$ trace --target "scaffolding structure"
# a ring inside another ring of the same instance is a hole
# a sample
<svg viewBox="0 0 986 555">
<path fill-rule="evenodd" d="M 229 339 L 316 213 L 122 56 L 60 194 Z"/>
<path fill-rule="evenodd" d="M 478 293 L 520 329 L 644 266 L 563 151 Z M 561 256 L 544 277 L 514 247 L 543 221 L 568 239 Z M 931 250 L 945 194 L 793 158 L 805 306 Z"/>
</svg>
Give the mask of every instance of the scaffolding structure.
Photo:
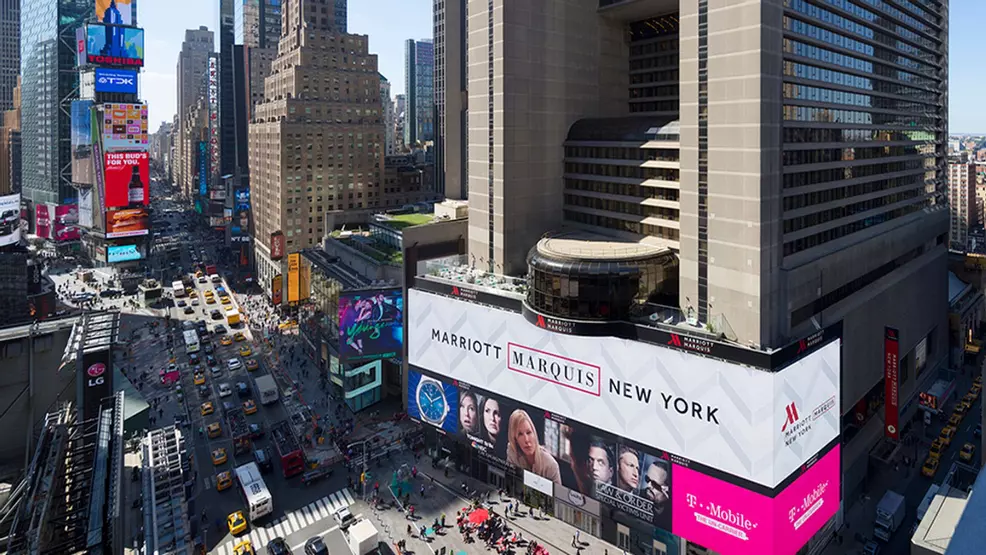
<svg viewBox="0 0 986 555">
<path fill-rule="evenodd" d="M 149 431 L 142 442 L 143 456 L 143 468 L 142 483 L 144 527 L 146 535 L 144 553 L 151 555 L 191 555 L 195 548 L 194 534 L 189 516 L 192 509 L 189 501 L 194 484 L 184 438 L 180 430 L 174 426 Z"/>
<path fill-rule="evenodd" d="M 79 422 L 77 408 L 67 403 L 59 410 L 47 415 L 30 465 L 24 479 L 26 494 L 15 515 L 7 545 L 8 554 L 63 555 L 82 553 L 97 555 L 121 553 L 123 545 L 121 522 L 121 480 L 124 447 L 123 430 L 123 392 L 101 401 L 97 417 Z"/>
</svg>

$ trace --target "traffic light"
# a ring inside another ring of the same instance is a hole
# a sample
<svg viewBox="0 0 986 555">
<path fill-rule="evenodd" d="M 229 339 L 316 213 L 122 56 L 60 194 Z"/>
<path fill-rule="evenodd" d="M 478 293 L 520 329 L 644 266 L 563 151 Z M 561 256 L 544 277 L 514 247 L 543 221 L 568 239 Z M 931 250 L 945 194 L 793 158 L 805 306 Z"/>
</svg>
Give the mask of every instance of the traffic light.
<svg viewBox="0 0 986 555">
<path fill-rule="evenodd" d="M 365 483 L 366 479 L 366 474 L 364 471 L 360 476 L 360 483 Z"/>
</svg>

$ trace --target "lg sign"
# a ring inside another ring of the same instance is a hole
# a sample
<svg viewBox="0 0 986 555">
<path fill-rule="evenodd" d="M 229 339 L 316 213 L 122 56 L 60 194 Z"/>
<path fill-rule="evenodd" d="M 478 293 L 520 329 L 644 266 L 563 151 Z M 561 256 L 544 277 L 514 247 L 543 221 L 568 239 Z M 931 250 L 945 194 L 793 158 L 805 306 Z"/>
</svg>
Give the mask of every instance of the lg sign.
<svg viewBox="0 0 986 555">
<path fill-rule="evenodd" d="M 87 370 L 87 387 L 91 387 L 100 386 L 105 384 L 105 376 L 106 366 L 102 363 L 94 363 Z"/>
</svg>

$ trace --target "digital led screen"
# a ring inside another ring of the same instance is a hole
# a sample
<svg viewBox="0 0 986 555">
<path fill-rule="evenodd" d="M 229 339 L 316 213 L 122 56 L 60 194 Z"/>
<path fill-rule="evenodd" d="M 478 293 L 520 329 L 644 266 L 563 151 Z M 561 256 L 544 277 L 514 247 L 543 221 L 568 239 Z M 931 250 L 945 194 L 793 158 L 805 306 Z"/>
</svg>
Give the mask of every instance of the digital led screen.
<svg viewBox="0 0 986 555">
<path fill-rule="evenodd" d="M 340 339 L 340 358 L 347 363 L 359 363 L 373 360 L 400 357 L 403 351 L 403 316 L 404 312 L 403 293 L 401 289 L 379 289 L 381 290 L 349 291 L 340 294 L 338 308 Z"/>
</svg>

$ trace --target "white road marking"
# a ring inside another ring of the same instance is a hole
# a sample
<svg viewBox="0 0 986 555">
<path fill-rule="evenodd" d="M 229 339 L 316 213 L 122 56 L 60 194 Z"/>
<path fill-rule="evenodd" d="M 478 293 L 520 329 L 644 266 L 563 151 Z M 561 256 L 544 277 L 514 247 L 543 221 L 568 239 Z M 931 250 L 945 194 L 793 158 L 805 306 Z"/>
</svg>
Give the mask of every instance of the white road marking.
<svg viewBox="0 0 986 555">
<path fill-rule="evenodd" d="M 348 488 L 346 488 L 342 490 L 342 494 L 345 498 L 347 503 L 347 506 L 355 503 L 355 499 L 352 496 Z"/>
<path fill-rule="evenodd" d="M 319 514 L 321 518 L 326 518 L 330 515 L 330 511 L 328 509 L 324 498 L 317 500 L 316 504 L 317 504 Z"/>
<path fill-rule="evenodd" d="M 325 517 L 321 516 L 319 512 L 318 507 L 314 501 L 307 506 L 308 511 L 309 511 L 316 522 L 320 520 Z"/>
<path fill-rule="evenodd" d="M 307 524 L 308 525 L 312 525 L 317 521 L 310 513 L 307 506 L 302 508 L 299 511 Z"/>
<path fill-rule="evenodd" d="M 300 526 L 298 521 L 294 513 L 289 513 L 287 516 L 292 532 L 300 529 L 303 526 Z"/>
</svg>

